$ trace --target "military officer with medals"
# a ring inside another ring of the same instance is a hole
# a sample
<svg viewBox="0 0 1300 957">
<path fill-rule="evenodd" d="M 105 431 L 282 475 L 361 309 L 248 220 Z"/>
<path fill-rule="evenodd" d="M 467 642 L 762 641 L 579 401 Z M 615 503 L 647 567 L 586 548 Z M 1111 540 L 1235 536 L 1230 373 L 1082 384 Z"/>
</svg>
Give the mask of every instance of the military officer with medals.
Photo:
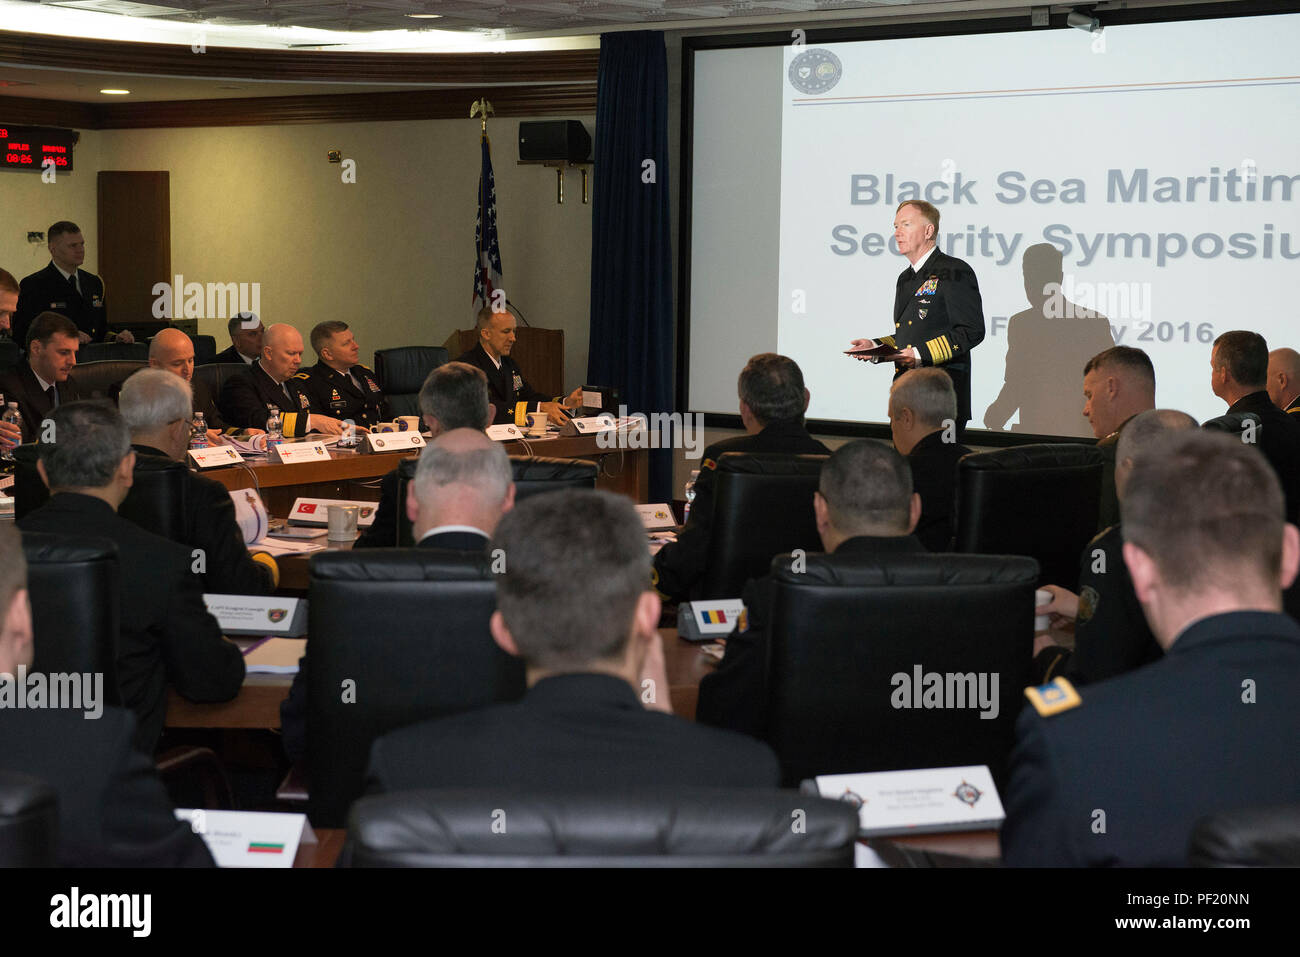
<svg viewBox="0 0 1300 957">
<path fill-rule="evenodd" d="M 962 430 L 970 417 L 970 353 L 986 336 L 982 302 L 975 274 L 968 264 L 937 249 L 937 235 L 940 213 L 932 204 L 919 200 L 903 202 L 896 210 L 894 236 L 900 253 L 908 258 L 909 266 L 898 276 L 894 306 L 895 332 L 878 340 L 854 339 L 853 348 L 864 349 L 880 343 L 898 349 L 895 377 L 916 366 L 940 366 L 952 378 L 958 401 L 958 431 Z"/>
<path fill-rule="evenodd" d="M 12 336 L 15 342 L 25 344 L 28 327 L 38 314 L 49 311 L 64 315 L 75 323 L 79 331 L 78 337 L 81 344 L 103 341 L 108 338 L 124 343 L 134 343 L 133 335 L 127 329 L 109 338 L 104 284 L 100 277 L 81 268 L 85 258 L 85 240 L 79 226 L 69 221 L 58 221 L 47 229 L 47 240 L 51 261 L 44 269 L 23 278 L 12 324 Z"/>
<path fill-rule="evenodd" d="M 271 407 L 281 411 L 281 429 L 284 437 L 299 437 L 313 431 L 334 435 L 342 434 L 343 422 L 313 407 L 304 388 L 306 373 L 299 373 L 303 349 L 302 335 L 290 325 L 278 323 L 267 328 L 264 335 L 262 355 L 243 372 L 226 381 L 218 401 L 218 407 L 226 423 L 241 428 L 266 429 Z"/>
<path fill-rule="evenodd" d="M 476 322 L 480 343 L 456 359 L 481 369 L 488 378 L 489 398 L 494 410 L 493 424 L 513 424 L 526 427 L 528 412 L 546 412 L 550 421 L 560 425 L 566 420 L 561 408 L 577 409 L 581 404 L 581 386 L 561 401 L 557 401 L 533 388 L 524 377 L 519 365 L 509 356 L 515 342 L 515 317 L 507 311 L 495 312 L 487 305 L 480 310 Z"/>
<path fill-rule="evenodd" d="M 310 341 L 319 359 L 318 363 L 298 374 L 301 391 L 307 396 L 311 407 L 341 421 L 350 420 L 359 426 L 370 427 L 389 418 L 389 407 L 373 371 L 359 363 L 359 347 L 347 324 L 337 319 L 318 323 L 311 332 Z"/>
</svg>

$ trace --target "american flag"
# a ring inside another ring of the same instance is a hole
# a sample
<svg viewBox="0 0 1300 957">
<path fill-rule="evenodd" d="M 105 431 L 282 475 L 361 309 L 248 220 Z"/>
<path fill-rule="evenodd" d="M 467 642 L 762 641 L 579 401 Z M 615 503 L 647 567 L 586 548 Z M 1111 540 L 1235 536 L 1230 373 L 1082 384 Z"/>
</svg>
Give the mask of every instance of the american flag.
<svg viewBox="0 0 1300 957">
<path fill-rule="evenodd" d="M 491 305 L 491 300 L 494 290 L 500 288 L 502 280 L 502 268 L 496 220 L 496 207 L 495 186 L 490 155 L 489 137 L 484 133 L 481 140 L 482 162 L 478 195 L 478 208 L 476 220 L 476 246 L 473 300 L 473 310 L 475 318 L 485 304 Z"/>
</svg>

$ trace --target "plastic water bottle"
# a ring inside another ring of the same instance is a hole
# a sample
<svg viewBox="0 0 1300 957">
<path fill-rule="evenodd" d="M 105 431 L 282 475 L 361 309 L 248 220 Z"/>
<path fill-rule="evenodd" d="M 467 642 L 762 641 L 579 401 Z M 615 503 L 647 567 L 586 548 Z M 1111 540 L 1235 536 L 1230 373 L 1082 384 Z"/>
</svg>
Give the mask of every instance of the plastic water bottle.
<svg viewBox="0 0 1300 957">
<path fill-rule="evenodd" d="M 190 447 L 192 449 L 201 449 L 210 447 L 207 435 L 207 428 L 204 416 L 200 411 L 193 414 Z"/>
<path fill-rule="evenodd" d="M 267 449 L 269 454 L 270 449 L 277 446 L 283 442 L 281 413 L 279 409 L 268 405 L 268 417 L 266 425 L 267 439 Z"/>
<path fill-rule="evenodd" d="M 22 418 L 16 401 L 11 401 L 7 403 L 2 419 L 6 423 L 11 423 L 16 426 L 21 432 L 22 426 Z M 0 459 L 7 461 L 15 461 L 10 447 L 6 445 L 0 451 Z M 0 395 L 0 401 L 4 400 Z"/>
<path fill-rule="evenodd" d="M 699 474 L 699 470 L 692 470 L 684 489 L 685 504 L 683 518 L 683 526 L 689 521 L 691 506 L 695 498 L 695 484 L 698 479 Z"/>
</svg>

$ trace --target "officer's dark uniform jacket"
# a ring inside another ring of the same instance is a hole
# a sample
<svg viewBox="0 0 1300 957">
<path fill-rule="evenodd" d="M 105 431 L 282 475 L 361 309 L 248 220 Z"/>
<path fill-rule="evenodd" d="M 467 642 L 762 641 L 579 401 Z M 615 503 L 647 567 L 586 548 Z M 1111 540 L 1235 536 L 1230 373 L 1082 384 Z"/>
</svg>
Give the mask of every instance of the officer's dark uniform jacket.
<svg viewBox="0 0 1300 957">
<path fill-rule="evenodd" d="M 71 320 L 95 342 L 105 339 L 108 329 L 104 285 L 100 277 L 83 269 L 76 270 L 79 292 L 51 261 L 45 268 L 21 279 L 19 297 L 12 320 L 12 339 L 25 347 L 27 331 L 35 317 L 45 311 L 57 312 Z"/>
<path fill-rule="evenodd" d="M 733 437 L 711 445 L 704 450 L 699 473 L 694 486 L 695 495 L 687 523 L 675 542 L 665 545 L 655 556 L 653 581 L 658 591 L 666 598 L 678 601 L 687 600 L 693 587 L 703 578 L 707 559 L 718 457 L 728 452 L 812 454 L 829 454 L 827 447 L 809 435 L 801 418 L 772 423 L 756 434 Z"/>
<path fill-rule="evenodd" d="M 242 374 L 233 376 L 225 383 L 218 401 L 218 407 L 226 423 L 241 428 L 265 429 L 269 417 L 268 406 L 274 406 L 281 411 L 282 434 L 287 437 L 299 437 L 307 434 L 309 413 L 327 414 L 321 410 L 312 408 L 309 397 L 302 389 L 307 377 L 305 373 L 301 373 L 283 383 L 290 395 L 264 371 L 258 359 Z"/>
<path fill-rule="evenodd" d="M 879 340 L 902 351 L 914 346 L 920 358 L 920 366 L 941 366 L 953 380 L 958 403 L 958 425 L 970 420 L 970 352 L 986 336 L 982 302 L 975 273 L 966 262 L 943 253 L 937 247 L 916 273 L 910 264 L 897 278 L 894 309 L 895 329 L 893 334 Z M 899 367 L 895 377 L 907 371 Z"/>
<path fill-rule="evenodd" d="M 307 395 L 312 410 L 342 420 L 352 420 L 355 424 L 368 427 L 388 419 L 389 407 L 374 373 L 362 364 L 354 365 L 349 372 L 339 372 L 321 361 L 298 374 L 307 377 L 301 384 L 301 391 Z"/>
<path fill-rule="evenodd" d="M 1035 659 L 1035 676 L 1041 684 L 1063 674 L 1078 686 L 1107 679 L 1136 669 L 1160 658 L 1163 653 L 1147 623 L 1122 554 L 1123 538 L 1120 526 L 1115 525 L 1096 536 L 1083 550 L 1080 562 L 1078 615 L 1075 624 L 1075 648 L 1073 652 L 1060 647 L 1045 648 Z"/>
<path fill-rule="evenodd" d="M 1288 616 L 1272 612 L 1240 611 L 1206 617 L 1185 628 L 1162 659 L 1136 671 L 1081 689 L 1072 689 L 1065 678 L 1029 692 L 1030 703 L 1019 716 L 1001 834 L 1002 859 L 1006 865 L 1182 867 L 1187 865 L 1189 840 L 1194 824 L 1205 815 L 1245 807 L 1295 803 L 1300 792 L 1300 732 L 1294 704 L 1300 696 L 1300 626 Z"/>
<path fill-rule="evenodd" d="M 493 424 L 513 424 L 521 426 L 527 426 L 527 413 L 539 411 L 539 403 L 551 401 L 555 398 L 539 392 L 528 383 L 517 363 L 508 355 L 501 357 L 501 365 L 499 370 L 480 343 L 459 357 L 456 361 L 468 363 L 482 370 L 488 379 L 489 399 L 495 409 Z"/>
</svg>

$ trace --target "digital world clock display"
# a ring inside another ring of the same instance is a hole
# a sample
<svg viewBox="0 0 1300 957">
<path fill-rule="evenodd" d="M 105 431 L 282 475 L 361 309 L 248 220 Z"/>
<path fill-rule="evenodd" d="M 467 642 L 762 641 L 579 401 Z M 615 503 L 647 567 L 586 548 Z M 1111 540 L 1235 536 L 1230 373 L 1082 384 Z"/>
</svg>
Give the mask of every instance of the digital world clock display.
<svg viewBox="0 0 1300 957">
<path fill-rule="evenodd" d="M 0 168 L 9 169 L 30 170 L 39 172 L 51 167 L 59 172 L 73 171 L 73 150 L 79 138 L 79 134 L 72 130 L 37 127 L 10 126 L 0 123 Z"/>
</svg>

